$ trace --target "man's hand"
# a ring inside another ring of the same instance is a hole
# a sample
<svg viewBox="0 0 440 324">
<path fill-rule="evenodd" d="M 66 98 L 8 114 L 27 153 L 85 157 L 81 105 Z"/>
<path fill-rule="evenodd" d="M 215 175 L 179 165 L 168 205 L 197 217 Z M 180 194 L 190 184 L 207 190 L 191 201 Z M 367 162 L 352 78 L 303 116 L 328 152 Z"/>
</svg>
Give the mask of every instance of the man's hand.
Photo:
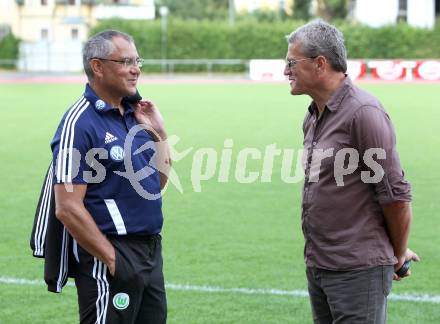
<svg viewBox="0 0 440 324">
<path fill-rule="evenodd" d="M 160 112 L 154 104 L 150 101 L 146 100 L 143 100 L 139 102 L 134 106 L 135 110 L 134 115 L 138 123 L 145 125 L 149 128 L 153 129 L 157 134 L 153 135 L 159 136 L 158 140 L 166 140 L 166 135 L 163 118 Z"/>
<path fill-rule="evenodd" d="M 420 257 L 414 252 L 408 248 L 406 251 L 404 256 L 400 257 L 398 257 L 398 262 L 394 267 L 395 272 L 398 271 L 402 266 L 404 262 L 408 260 L 411 261 L 419 262 L 420 261 Z M 411 275 L 411 271 L 409 269 L 406 274 L 402 277 L 400 277 L 395 273 L 394 272 L 393 279 L 399 281 L 403 278 L 407 277 Z"/>
<path fill-rule="evenodd" d="M 420 259 L 414 252 L 407 248 L 408 241 L 412 216 L 411 206 L 409 202 L 403 201 L 396 201 L 382 207 L 389 236 L 393 247 L 394 253 L 398 261 L 393 270 L 397 271 L 401 268 L 405 261 L 419 261 Z M 399 277 L 395 272 L 392 279 L 396 280 L 400 280 L 403 278 L 411 275 L 410 269 L 403 277 Z"/>
<path fill-rule="evenodd" d="M 115 272 L 115 266 L 116 266 L 115 262 L 116 262 L 115 258 L 116 256 L 114 255 L 112 259 L 106 264 L 111 275 L 114 276 Z M 113 253 L 115 254 L 115 250 L 113 248 Z"/>
<path fill-rule="evenodd" d="M 167 134 L 164 127 L 163 117 L 155 105 L 151 101 L 145 100 L 140 101 L 134 106 L 135 110 L 134 114 L 137 122 L 145 127 L 147 132 L 148 132 L 154 137 L 154 141 L 158 142 L 156 145 L 158 152 L 155 161 L 156 169 L 158 169 L 160 173 L 160 183 L 161 189 L 164 189 L 168 180 L 168 176 L 171 165 L 171 159 L 169 146 L 167 140 Z"/>
</svg>

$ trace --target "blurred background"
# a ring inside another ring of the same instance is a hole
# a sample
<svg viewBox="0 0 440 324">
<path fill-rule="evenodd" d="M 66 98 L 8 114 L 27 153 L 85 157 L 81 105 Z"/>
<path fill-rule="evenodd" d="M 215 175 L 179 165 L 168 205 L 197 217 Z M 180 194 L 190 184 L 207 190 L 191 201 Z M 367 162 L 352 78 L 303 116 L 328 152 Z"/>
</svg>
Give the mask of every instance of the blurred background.
<svg viewBox="0 0 440 324">
<path fill-rule="evenodd" d="M 434 59 L 440 57 L 440 29 L 436 23 L 440 10 L 440 0 L 120 0 L 1 0 L 0 19 L 0 69 L 24 72 L 82 72 L 81 48 L 90 35 L 107 28 L 125 31 L 134 36 L 140 55 L 147 60 L 143 70 L 147 73 L 165 73 L 169 75 L 179 72 L 238 73 L 248 79 L 283 79 L 282 73 L 274 74 L 273 70 L 283 68 L 283 62 L 269 62 L 260 60 L 279 60 L 285 58 L 286 42 L 284 36 L 306 21 L 316 17 L 320 17 L 335 24 L 345 33 L 349 59 Z M 355 79 L 363 68 L 368 72 L 376 67 L 367 61 L 364 66 L 356 64 L 349 69 Z M 428 66 L 430 71 L 440 78 L 440 63 Z M 394 62 L 386 74 L 400 74 L 394 70 L 399 62 Z M 416 68 L 418 62 L 413 62 L 410 68 Z M 401 73 L 406 68 L 398 66 Z"/>
</svg>

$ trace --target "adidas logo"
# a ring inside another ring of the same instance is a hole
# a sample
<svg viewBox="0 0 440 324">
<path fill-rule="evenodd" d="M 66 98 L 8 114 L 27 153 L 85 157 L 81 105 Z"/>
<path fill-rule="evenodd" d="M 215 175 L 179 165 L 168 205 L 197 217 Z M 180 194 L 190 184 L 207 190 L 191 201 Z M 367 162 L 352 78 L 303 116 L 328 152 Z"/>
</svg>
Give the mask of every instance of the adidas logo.
<svg viewBox="0 0 440 324">
<path fill-rule="evenodd" d="M 118 138 L 110 133 L 108 132 L 106 132 L 105 139 L 105 144 L 108 144 L 117 140 Z"/>
</svg>

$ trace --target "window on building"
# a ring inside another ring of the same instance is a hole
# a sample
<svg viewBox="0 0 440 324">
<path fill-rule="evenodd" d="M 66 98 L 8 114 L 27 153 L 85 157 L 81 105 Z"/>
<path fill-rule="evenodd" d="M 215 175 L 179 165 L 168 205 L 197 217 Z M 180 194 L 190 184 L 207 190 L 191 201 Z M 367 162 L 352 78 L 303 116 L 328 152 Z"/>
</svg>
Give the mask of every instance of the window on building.
<svg viewBox="0 0 440 324">
<path fill-rule="evenodd" d="M 75 5 L 76 4 L 76 0 L 68 0 L 68 4 L 71 5 Z"/>
<path fill-rule="evenodd" d="M 440 0 L 436 0 L 435 3 L 435 12 L 436 16 L 439 16 L 440 14 Z"/>
<path fill-rule="evenodd" d="M 49 38 L 49 33 L 47 28 L 43 28 L 42 30 L 41 28 L 41 40 L 48 40 Z"/>
<path fill-rule="evenodd" d="M 40 2 L 42 6 L 47 6 L 47 0 L 39 0 L 42 2 Z"/>
<path fill-rule="evenodd" d="M 74 40 L 78 40 L 79 36 L 79 32 L 77 28 L 72 28 L 71 33 L 71 39 Z"/>
</svg>

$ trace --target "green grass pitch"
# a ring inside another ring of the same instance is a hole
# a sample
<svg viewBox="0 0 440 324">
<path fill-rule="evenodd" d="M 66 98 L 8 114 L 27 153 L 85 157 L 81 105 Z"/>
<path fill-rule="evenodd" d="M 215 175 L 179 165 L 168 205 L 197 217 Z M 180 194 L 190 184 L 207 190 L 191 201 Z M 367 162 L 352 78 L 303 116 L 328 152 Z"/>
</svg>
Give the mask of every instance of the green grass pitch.
<svg viewBox="0 0 440 324">
<path fill-rule="evenodd" d="M 139 87 L 142 94 L 155 102 L 163 113 L 169 134 L 181 138 L 174 148 L 180 152 L 192 147 L 193 151 L 174 165 L 182 186 L 183 194 L 171 185 L 164 196 L 164 256 L 166 282 L 174 284 L 228 288 L 306 290 L 303 257 L 303 239 L 300 227 L 300 207 L 301 183 L 287 185 L 280 177 L 281 157 L 275 158 L 271 182 L 238 183 L 234 176 L 237 152 L 248 146 L 264 151 L 266 146 L 275 143 L 279 149 L 300 149 L 302 141 L 302 122 L 308 101 L 307 97 L 291 97 L 287 84 L 144 84 Z M 1 120 L 0 137 L 1 174 L 0 195 L 0 278 L 42 279 L 43 261 L 32 257 L 28 242 L 37 198 L 45 171 L 51 157 L 49 143 L 63 113 L 82 93 L 84 86 L 75 84 L 35 85 L 0 85 Z M 422 257 L 422 262 L 413 266 L 413 277 L 393 285 L 393 293 L 440 295 L 440 201 L 438 197 L 440 153 L 440 137 L 437 132 L 440 120 L 439 85 L 407 85 L 361 85 L 380 98 L 391 117 L 396 129 L 401 160 L 407 179 L 412 183 L 414 216 L 410 246 Z M 169 323 L 311 323 L 309 299 L 302 297 L 170 289 L 168 291 Z M 69 286 L 59 295 L 46 292 L 45 286 L 0 283 L 0 323 L 74 323 L 78 321 L 75 289 Z M 213 148 L 220 155 L 226 139 L 233 139 L 231 171 L 228 182 L 217 182 L 218 172 L 209 180 L 201 181 L 201 192 L 194 192 L 191 180 L 194 152 L 202 148 Z M 440 323 L 440 305 L 432 302 L 413 302 L 389 300 L 389 323 Z M 261 171 L 263 163 L 259 160 L 248 164 L 248 171 Z"/>
</svg>

